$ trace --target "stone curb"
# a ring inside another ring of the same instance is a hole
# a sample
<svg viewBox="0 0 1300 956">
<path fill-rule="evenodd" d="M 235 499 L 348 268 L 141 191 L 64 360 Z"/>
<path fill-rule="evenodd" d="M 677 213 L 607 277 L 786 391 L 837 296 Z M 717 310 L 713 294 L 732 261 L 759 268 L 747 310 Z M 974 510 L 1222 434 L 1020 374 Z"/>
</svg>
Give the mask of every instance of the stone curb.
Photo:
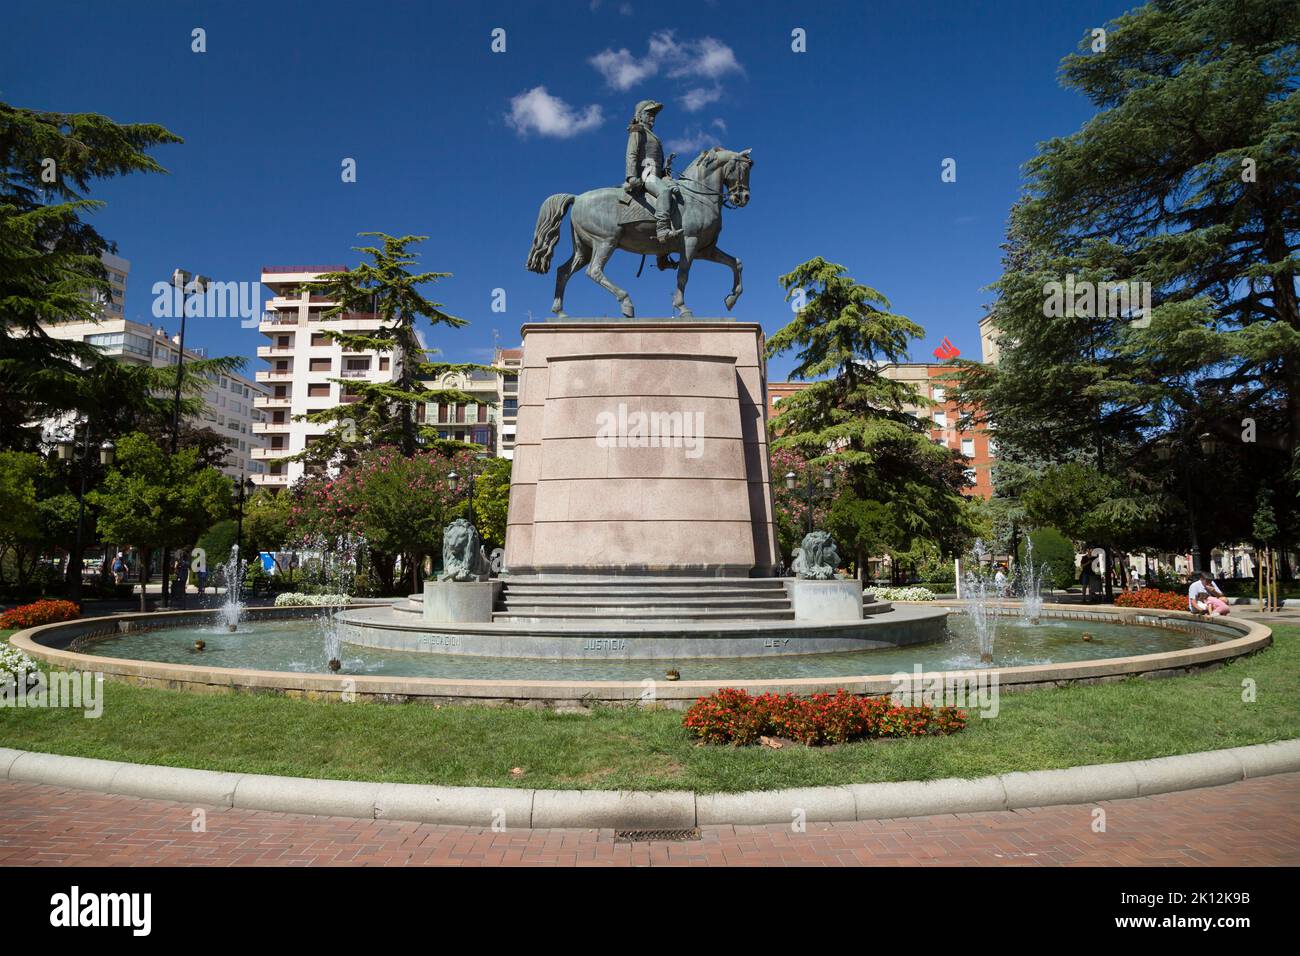
<svg viewBox="0 0 1300 956">
<path fill-rule="evenodd" d="M 684 791 L 562 791 L 359 782 L 219 772 L 128 763 L 0 748 L 0 779 L 98 791 L 206 806 L 505 829 L 550 828 L 678 829 L 696 826 L 859 821 L 944 814 L 1001 811 L 1037 806 L 1084 804 L 1208 787 L 1269 775 L 1300 771 L 1300 738 L 1286 741 L 1139 761 L 997 775 L 983 778 L 878 783 L 728 794 L 700 794 Z"/>
</svg>

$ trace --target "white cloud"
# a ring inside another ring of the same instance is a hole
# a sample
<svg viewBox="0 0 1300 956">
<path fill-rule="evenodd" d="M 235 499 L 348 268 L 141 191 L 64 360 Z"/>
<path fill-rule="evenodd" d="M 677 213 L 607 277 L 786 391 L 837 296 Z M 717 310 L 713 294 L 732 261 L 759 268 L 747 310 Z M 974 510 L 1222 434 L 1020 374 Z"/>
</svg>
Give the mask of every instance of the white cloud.
<svg viewBox="0 0 1300 956">
<path fill-rule="evenodd" d="M 678 41 L 671 30 L 655 32 L 649 37 L 646 54 L 639 59 L 624 47 L 616 51 L 608 48 L 591 58 L 590 62 L 602 75 L 611 88 L 624 92 L 643 80 L 662 73 L 670 78 L 715 80 L 727 74 L 745 72 L 728 45 L 712 37 L 690 40 Z"/>
<path fill-rule="evenodd" d="M 710 124 L 725 133 L 727 129 L 727 126 L 725 122 L 722 118 L 714 118 Z"/>
<path fill-rule="evenodd" d="M 697 126 L 689 128 L 681 137 L 667 141 L 667 146 L 670 151 L 693 158 L 696 153 L 705 148 L 719 145 L 715 136 L 711 133 Z M 674 163 L 675 168 L 685 168 L 686 163 Z"/>
<path fill-rule="evenodd" d="M 578 110 L 563 100 L 549 94 L 544 86 L 539 86 L 513 97 L 510 101 L 510 111 L 505 118 L 507 123 L 522 136 L 534 131 L 541 136 L 568 138 L 599 126 L 604 119 L 601 107 L 597 103 Z"/>
<path fill-rule="evenodd" d="M 719 100 L 722 95 L 722 88 L 716 85 L 710 88 L 702 87 L 691 88 L 681 99 L 683 107 L 689 112 L 698 112 L 708 105 Z"/>
<path fill-rule="evenodd" d="M 590 59 L 590 63 L 600 72 L 609 86 L 621 91 L 625 91 L 650 76 L 654 75 L 657 69 L 657 64 L 645 61 L 638 61 L 625 47 L 617 51 L 606 49 Z"/>
</svg>

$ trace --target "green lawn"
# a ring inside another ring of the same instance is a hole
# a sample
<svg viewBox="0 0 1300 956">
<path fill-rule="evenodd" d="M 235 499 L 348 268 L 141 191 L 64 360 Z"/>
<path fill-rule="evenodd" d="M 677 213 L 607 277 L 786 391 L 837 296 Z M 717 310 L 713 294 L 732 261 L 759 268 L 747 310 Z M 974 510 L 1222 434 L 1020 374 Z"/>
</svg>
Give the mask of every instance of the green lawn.
<svg viewBox="0 0 1300 956">
<path fill-rule="evenodd" d="M 105 714 L 97 721 L 69 711 L 0 709 L 0 746 L 102 758 L 229 771 L 457 785 L 619 789 L 691 789 L 704 792 L 953 777 L 1137 759 L 1300 737 L 1300 626 L 1274 628 L 1275 646 L 1261 654 L 1197 676 L 1003 695 L 997 719 L 972 719 L 967 730 L 952 737 L 872 741 L 825 749 L 697 747 L 681 730 L 679 711 L 602 708 L 588 716 L 516 709 L 306 702 L 273 696 L 201 695 L 106 684 Z M 1258 701 L 1242 702 L 1242 681 L 1255 680 Z M 513 767 L 525 769 L 522 778 L 509 775 Z"/>
</svg>

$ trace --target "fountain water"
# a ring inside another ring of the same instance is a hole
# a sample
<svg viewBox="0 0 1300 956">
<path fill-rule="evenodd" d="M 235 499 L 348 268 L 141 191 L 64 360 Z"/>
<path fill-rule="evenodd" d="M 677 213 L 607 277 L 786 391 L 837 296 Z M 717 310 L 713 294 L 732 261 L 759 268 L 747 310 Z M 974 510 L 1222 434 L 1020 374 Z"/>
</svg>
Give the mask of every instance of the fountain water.
<svg viewBox="0 0 1300 956">
<path fill-rule="evenodd" d="M 325 608 L 317 619 L 317 626 L 321 635 L 325 659 L 328 667 L 331 671 L 337 672 L 341 668 L 342 642 L 338 623 L 335 617 L 336 608 Z"/>
<path fill-rule="evenodd" d="M 1039 623 L 1043 601 L 1041 590 L 1046 564 L 1036 567 L 1033 560 L 1033 545 L 1032 538 L 1026 536 L 1025 555 L 1021 585 L 1021 593 L 1022 601 L 1020 615 L 1022 623 L 1035 625 Z"/>
<path fill-rule="evenodd" d="M 988 553 L 981 538 L 974 543 L 974 569 L 966 569 L 963 574 L 963 614 L 968 618 L 975 633 L 981 662 L 990 664 L 993 659 L 993 647 L 996 631 L 996 616 L 991 612 L 990 601 L 999 595 L 992 577 L 984 571 L 983 560 Z"/>
<path fill-rule="evenodd" d="M 225 599 L 219 608 L 221 621 L 227 631 L 233 632 L 238 629 L 245 608 L 242 598 L 242 593 L 246 566 L 246 562 L 240 558 L 238 545 L 233 545 L 227 562 L 221 568 L 226 587 Z"/>
</svg>

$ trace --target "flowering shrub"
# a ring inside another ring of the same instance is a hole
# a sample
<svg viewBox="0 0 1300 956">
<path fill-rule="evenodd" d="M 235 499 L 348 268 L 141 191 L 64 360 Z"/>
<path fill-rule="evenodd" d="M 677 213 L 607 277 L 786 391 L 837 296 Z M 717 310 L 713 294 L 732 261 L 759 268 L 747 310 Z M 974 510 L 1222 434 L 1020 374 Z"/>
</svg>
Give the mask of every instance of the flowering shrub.
<svg viewBox="0 0 1300 956">
<path fill-rule="evenodd" d="M 277 596 L 274 603 L 276 607 L 317 606 L 339 606 L 351 603 L 351 597 L 344 594 L 309 594 L 298 592 L 286 592 Z"/>
<path fill-rule="evenodd" d="M 22 629 L 79 618 L 80 614 L 78 606 L 72 602 L 63 600 L 41 600 L 30 604 L 21 606 L 0 614 L 0 629 Z"/>
<path fill-rule="evenodd" d="M 1114 601 L 1115 606 L 1136 608 L 1186 611 L 1188 606 L 1186 597 L 1179 594 L 1162 591 L 1152 588 L 1142 588 L 1135 592 L 1127 592 L 1116 595 Z"/>
<path fill-rule="evenodd" d="M 931 601 L 936 598 L 935 592 L 923 587 L 890 587 L 880 586 L 867 589 L 880 601 Z"/>
<path fill-rule="evenodd" d="M 684 716 L 683 725 L 690 734 L 708 743 L 753 744 L 763 736 L 788 738 L 810 746 L 842 743 L 857 739 L 951 734 L 966 727 L 966 713 L 953 707 L 899 706 L 886 697 L 857 697 L 841 689 L 834 694 L 817 694 L 807 698 L 769 693 L 755 697 L 742 690 L 726 688 L 696 702 Z"/>
<path fill-rule="evenodd" d="M 12 685 L 18 675 L 23 673 L 32 674 L 38 669 L 35 662 L 17 649 L 5 643 L 0 643 L 0 685 L 8 684 Z"/>
</svg>

